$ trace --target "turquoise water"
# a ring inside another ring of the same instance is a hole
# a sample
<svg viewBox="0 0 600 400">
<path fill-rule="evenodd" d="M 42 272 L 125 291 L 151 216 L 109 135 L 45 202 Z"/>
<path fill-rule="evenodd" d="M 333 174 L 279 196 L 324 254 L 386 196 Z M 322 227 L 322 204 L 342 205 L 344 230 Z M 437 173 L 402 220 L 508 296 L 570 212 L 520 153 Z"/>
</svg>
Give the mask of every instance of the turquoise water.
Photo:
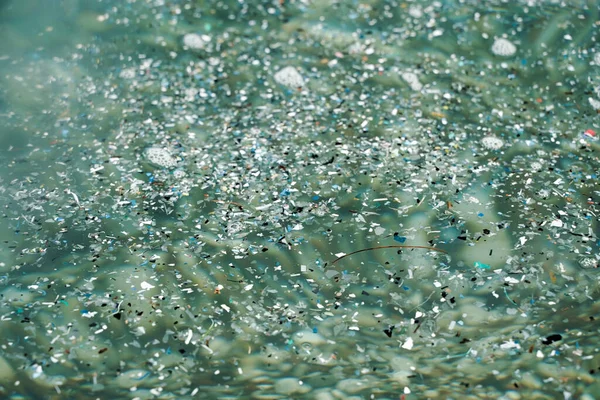
<svg viewBox="0 0 600 400">
<path fill-rule="evenodd" d="M 594 2 L 515 1 L 343 2 L 65 1 L 1 1 L 0 5 L 0 203 L 2 210 L 0 273 L 0 392 L 3 398 L 61 399 L 310 398 L 592 399 L 598 397 L 598 265 L 600 50 L 598 43 L 598 5 Z"/>
</svg>

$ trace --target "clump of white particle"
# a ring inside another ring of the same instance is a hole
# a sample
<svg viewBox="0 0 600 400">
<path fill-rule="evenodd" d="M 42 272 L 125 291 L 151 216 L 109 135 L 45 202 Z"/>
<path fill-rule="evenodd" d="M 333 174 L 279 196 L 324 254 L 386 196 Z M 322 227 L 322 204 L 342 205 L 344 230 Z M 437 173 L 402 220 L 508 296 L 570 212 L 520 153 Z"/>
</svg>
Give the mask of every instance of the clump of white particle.
<svg viewBox="0 0 600 400">
<path fill-rule="evenodd" d="M 483 138 L 482 138 L 481 142 L 484 147 L 490 150 L 497 150 L 503 147 L 504 143 L 505 142 L 501 139 L 495 136 L 487 136 Z"/>
<path fill-rule="evenodd" d="M 507 56 L 505 57 L 511 56 L 515 54 L 517 49 L 513 43 L 506 39 L 502 38 L 497 38 L 494 42 L 490 50 L 496 55 L 501 56 Z"/>
<path fill-rule="evenodd" d="M 178 161 L 177 159 L 168 149 L 160 147 L 149 147 L 145 152 L 146 157 L 151 163 L 164 168 L 172 168 L 176 166 Z"/>
<path fill-rule="evenodd" d="M 411 72 L 403 72 L 401 76 L 404 81 L 410 86 L 413 91 L 419 91 L 421 90 L 423 86 L 418 77 L 415 73 Z"/>
<path fill-rule="evenodd" d="M 197 50 L 203 49 L 210 40 L 210 36 L 206 35 L 201 35 L 194 33 L 190 33 L 183 36 L 183 42 L 184 46 L 190 49 Z"/>
<path fill-rule="evenodd" d="M 292 66 L 289 66 L 282 69 L 275 73 L 274 78 L 276 82 L 282 85 L 293 88 L 304 87 L 304 80 L 301 74 Z"/>
</svg>

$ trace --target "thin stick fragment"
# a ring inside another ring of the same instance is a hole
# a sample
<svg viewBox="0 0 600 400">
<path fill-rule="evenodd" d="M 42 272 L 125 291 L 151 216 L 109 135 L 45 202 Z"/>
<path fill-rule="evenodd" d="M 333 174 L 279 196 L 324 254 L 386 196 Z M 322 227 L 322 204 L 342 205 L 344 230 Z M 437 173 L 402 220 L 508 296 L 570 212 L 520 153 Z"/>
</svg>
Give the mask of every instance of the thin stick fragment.
<svg viewBox="0 0 600 400">
<path fill-rule="evenodd" d="M 446 254 L 449 254 L 445 251 L 434 247 L 427 246 L 409 245 L 388 245 L 384 246 L 379 246 L 373 247 L 357 250 L 339 257 L 330 264 L 333 265 L 342 259 L 349 256 L 362 252 L 382 249 L 395 248 L 423 249 L 431 250 L 434 251 Z"/>
</svg>

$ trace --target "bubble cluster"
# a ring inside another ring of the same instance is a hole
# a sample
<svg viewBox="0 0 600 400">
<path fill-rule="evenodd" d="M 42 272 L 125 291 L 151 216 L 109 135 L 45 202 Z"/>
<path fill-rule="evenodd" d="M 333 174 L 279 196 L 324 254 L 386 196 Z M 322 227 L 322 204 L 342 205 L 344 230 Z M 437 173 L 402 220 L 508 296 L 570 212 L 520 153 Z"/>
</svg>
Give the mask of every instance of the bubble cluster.
<svg viewBox="0 0 600 400">
<path fill-rule="evenodd" d="M 589 257 L 581 257 L 578 261 L 579 264 L 582 268 L 587 269 L 598 268 L 599 263 L 595 258 Z"/>
<path fill-rule="evenodd" d="M 178 161 L 177 157 L 172 154 L 171 151 L 163 147 L 151 147 L 145 150 L 145 155 L 149 162 L 158 166 L 165 168 L 172 168 L 176 166 Z"/>
<path fill-rule="evenodd" d="M 404 81 L 408 84 L 413 91 L 419 91 L 421 90 L 423 86 L 418 77 L 414 72 L 403 72 L 401 76 Z"/>
<path fill-rule="evenodd" d="M 486 136 L 481 139 L 481 141 L 482 145 L 486 148 L 490 150 L 497 150 L 503 147 L 504 143 L 505 142 L 501 139 L 495 136 Z"/>
<path fill-rule="evenodd" d="M 289 66 L 282 69 L 275 73 L 274 78 L 276 82 L 280 84 L 288 87 L 293 88 L 303 87 L 305 82 L 301 74 L 297 70 L 297 69 L 291 66 Z"/>
<path fill-rule="evenodd" d="M 184 46 L 190 49 L 197 50 L 204 49 L 207 43 L 209 43 L 211 38 L 207 35 L 201 35 L 194 33 L 190 33 L 183 36 L 183 42 Z"/>
</svg>

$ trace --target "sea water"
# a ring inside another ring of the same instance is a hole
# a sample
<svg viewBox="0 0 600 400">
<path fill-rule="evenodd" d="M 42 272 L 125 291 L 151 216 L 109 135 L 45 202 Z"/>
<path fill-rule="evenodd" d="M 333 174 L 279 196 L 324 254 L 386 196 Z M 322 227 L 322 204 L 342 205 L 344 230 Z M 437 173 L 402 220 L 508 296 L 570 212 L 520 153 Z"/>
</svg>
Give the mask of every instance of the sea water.
<svg viewBox="0 0 600 400">
<path fill-rule="evenodd" d="M 189 399 L 194 398 L 431 399 L 593 399 L 600 394 L 598 340 L 598 276 L 600 55 L 598 3 L 591 1 L 327 1 L 5 0 L 0 2 L 0 311 L 0 395 L 8 399 Z"/>
</svg>

